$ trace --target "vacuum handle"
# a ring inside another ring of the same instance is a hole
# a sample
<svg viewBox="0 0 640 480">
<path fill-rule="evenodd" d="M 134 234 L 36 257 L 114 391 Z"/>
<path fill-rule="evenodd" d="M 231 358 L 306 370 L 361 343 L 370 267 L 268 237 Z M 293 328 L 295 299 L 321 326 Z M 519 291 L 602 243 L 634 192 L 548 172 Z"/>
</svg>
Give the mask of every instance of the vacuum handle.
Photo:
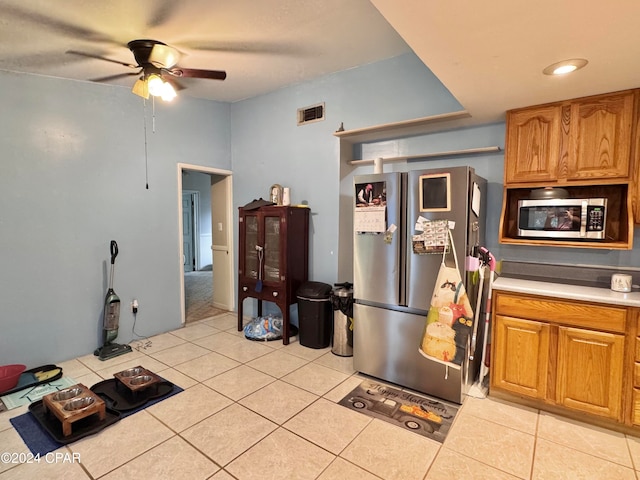
<svg viewBox="0 0 640 480">
<path fill-rule="evenodd" d="M 111 264 L 113 265 L 118 254 L 118 248 L 117 244 L 115 240 L 111 240 L 110 246 L 111 258 Z"/>
</svg>

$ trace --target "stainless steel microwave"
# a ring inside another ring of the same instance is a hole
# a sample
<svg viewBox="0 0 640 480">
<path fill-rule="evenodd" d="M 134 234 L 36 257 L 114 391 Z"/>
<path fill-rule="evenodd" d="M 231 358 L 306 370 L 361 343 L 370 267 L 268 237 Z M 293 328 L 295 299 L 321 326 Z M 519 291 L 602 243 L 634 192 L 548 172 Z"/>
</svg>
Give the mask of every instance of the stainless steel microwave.
<svg viewBox="0 0 640 480">
<path fill-rule="evenodd" d="M 607 198 L 568 199 L 559 199 L 519 200 L 518 205 L 518 236 L 524 238 L 569 239 L 601 240 L 606 238 L 606 226 Z"/>
</svg>

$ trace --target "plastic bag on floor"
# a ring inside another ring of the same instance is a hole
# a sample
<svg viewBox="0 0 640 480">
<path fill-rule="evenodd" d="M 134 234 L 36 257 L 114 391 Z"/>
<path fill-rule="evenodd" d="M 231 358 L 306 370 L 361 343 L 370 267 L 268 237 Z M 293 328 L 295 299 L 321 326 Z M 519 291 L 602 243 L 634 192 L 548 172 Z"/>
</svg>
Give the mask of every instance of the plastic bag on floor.
<svg viewBox="0 0 640 480">
<path fill-rule="evenodd" d="M 247 339 L 265 341 L 278 340 L 282 338 L 282 329 L 283 321 L 281 317 L 272 315 L 268 315 L 266 316 L 258 317 L 247 324 L 244 328 L 244 334 Z"/>
</svg>

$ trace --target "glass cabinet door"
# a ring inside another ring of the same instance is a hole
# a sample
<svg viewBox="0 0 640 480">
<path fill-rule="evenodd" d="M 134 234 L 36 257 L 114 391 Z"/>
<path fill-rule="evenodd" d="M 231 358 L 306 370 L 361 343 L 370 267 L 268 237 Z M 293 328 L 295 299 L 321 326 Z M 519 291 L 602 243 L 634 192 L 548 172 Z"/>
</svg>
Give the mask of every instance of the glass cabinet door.
<svg viewBox="0 0 640 480">
<path fill-rule="evenodd" d="M 280 282 L 280 267 L 280 216 L 265 216 L 265 234 L 264 257 L 264 281 Z"/>
<path fill-rule="evenodd" d="M 258 256 L 256 248 L 258 244 L 258 218 L 254 215 L 246 215 L 244 220 L 245 224 L 245 271 L 244 273 L 247 277 L 257 279 L 258 277 Z"/>
</svg>

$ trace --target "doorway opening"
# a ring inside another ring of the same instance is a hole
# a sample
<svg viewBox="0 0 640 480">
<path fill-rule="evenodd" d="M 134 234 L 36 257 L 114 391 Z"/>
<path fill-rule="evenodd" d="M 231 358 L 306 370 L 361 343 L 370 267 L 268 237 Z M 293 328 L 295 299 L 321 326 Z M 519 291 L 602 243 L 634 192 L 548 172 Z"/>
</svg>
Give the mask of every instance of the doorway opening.
<svg viewBox="0 0 640 480">
<path fill-rule="evenodd" d="M 232 215 L 231 175 L 229 171 L 178 163 L 180 256 L 182 264 L 180 275 L 182 314 L 182 323 L 194 322 L 233 310 L 235 303 L 233 285 L 233 240 Z"/>
</svg>

